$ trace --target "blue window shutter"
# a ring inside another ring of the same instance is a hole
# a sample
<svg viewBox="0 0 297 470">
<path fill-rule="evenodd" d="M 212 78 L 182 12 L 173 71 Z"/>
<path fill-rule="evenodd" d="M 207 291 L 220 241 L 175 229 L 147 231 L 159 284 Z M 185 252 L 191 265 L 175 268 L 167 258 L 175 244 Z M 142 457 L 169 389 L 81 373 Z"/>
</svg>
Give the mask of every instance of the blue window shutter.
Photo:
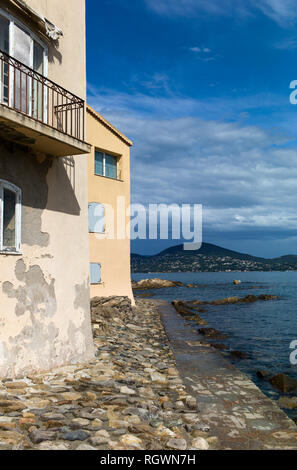
<svg viewBox="0 0 297 470">
<path fill-rule="evenodd" d="M 95 174 L 99 175 L 103 175 L 103 159 L 104 157 L 102 152 L 96 151 L 95 152 Z"/>
<path fill-rule="evenodd" d="M 104 205 L 97 203 L 90 203 L 89 202 L 88 207 L 89 232 L 92 233 L 104 233 L 105 231 L 105 210 Z"/>
<path fill-rule="evenodd" d="M 93 284 L 100 283 L 101 281 L 101 265 L 98 263 L 90 263 L 90 283 Z"/>
<path fill-rule="evenodd" d="M 105 157 L 105 176 L 106 176 L 117 179 L 117 158 L 114 156 L 106 154 Z"/>
</svg>

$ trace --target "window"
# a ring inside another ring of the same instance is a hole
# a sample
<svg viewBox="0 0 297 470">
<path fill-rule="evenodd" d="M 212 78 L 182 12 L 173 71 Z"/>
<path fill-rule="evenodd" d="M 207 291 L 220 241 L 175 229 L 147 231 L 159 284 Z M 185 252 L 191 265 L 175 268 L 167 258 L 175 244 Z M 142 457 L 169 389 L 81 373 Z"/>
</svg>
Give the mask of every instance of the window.
<svg viewBox="0 0 297 470">
<path fill-rule="evenodd" d="M 0 251 L 5 252 L 20 252 L 21 234 L 21 190 L 14 185 L 1 179 L 0 182 Z"/>
<path fill-rule="evenodd" d="M 90 263 L 90 283 L 93 284 L 97 284 L 101 282 L 101 264 L 99 263 Z"/>
<path fill-rule="evenodd" d="M 8 54 L 40 74 L 47 76 L 47 47 L 34 34 L 18 21 L 10 15 L 0 9 L 0 50 Z M 32 115 L 40 120 L 42 116 L 41 101 L 42 94 L 46 94 L 41 84 L 34 80 L 33 87 L 29 78 L 26 84 L 26 77 L 24 73 L 17 70 L 9 74 L 9 66 L 1 60 L 0 73 L 0 99 L 2 103 L 8 104 L 14 100 L 14 106 L 17 110 Z M 44 116 L 46 116 L 46 96 L 44 96 Z M 28 102 L 31 106 L 28 110 Z M 8 92 L 10 87 L 10 97 Z"/>
<path fill-rule="evenodd" d="M 110 178 L 117 179 L 118 177 L 118 172 L 117 167 L 118 161 L 117 157 L 96 150 L 95 153 L 95 174 L 105 176 Z"/>
<path fill-rule="evenodd" d="M 104 205 L 97 203 L 90 203 L 89 202 L 88 207 L 89 232 L 94 233 L 104 233 L 105 231 L 105 210 Z"/>
</svg>

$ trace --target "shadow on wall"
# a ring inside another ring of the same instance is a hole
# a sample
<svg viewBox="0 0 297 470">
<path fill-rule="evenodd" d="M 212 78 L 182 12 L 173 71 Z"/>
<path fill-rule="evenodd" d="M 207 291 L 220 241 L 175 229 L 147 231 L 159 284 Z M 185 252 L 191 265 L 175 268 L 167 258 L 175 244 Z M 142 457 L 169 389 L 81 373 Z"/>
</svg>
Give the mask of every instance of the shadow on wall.
<svg viewBox="0 0 297 470">
<path fill-rule="evenodd" d="M 52 41 L 51 44 L 52 45 L 48 50 L 48 59 L 49 63 L 55 63 L 55 59 L 56 60 L 60 63 L 58 64 L 62 64 L 62 55 L 59 51 L 59 42 L 57 39 L 56 41 Z"/>
<path fill-rule="evenodd" d="M 81 210 L 75 194 L 75 160 L 73 157 L 61 158 L 54 158 L 34 155 L 20 146 L 9 142 L 1 142 L 0 147 L 0 178 L 9 181 L 22 189 L 22 206 L 31 209 L 46 209 L 72 215 L 80 215 Z M 51 185 L 50 198 L 49 195 L 49 183 Z"/>
</svg>

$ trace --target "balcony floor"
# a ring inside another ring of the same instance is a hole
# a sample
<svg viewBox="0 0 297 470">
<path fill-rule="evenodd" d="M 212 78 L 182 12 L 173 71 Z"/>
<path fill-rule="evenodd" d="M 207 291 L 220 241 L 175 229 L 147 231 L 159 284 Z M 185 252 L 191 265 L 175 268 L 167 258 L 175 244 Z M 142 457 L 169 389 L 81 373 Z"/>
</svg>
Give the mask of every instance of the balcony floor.
<svg viewBox="0 0 297 470">
<path fill-rule="evenodd" d="M 29 147 L 34 151 L 57 157 L 60 157 L 90 153 L 92 147 L 85 142 L 81 141 L 63 133 L 47 125 L 37 121 L 28 116 L 6 106 L 0 103 L 0 137 L 7 140 Z"/>
</svg>

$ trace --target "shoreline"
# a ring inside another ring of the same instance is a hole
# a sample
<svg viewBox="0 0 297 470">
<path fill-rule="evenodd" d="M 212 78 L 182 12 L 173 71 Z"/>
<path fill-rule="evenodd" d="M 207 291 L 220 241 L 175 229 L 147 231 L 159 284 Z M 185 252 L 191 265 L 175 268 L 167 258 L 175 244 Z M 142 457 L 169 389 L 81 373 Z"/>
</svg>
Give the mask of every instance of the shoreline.
<svg viewBox="0 0 297 470">
<path fill-rule="evenodd" d="M 175 357 L 178 369 L 189 392 L 195 395 L 202 420 L 213 429 L 218 440 L 220 449 L 284 449 L 297 450 L 297 428 L 295 424 L 277 404 L 277 403 L 265 395 L 245 374 L 240 371 L 209 344 L 203 342 L 203 337 L 184 320 L 168 302 L 161 300 L 153 299 L 160 313 L 161 319 Z"/>
<path fill-rule="evenodd" d="M 92 298 L 92 317 L 95 357 L 91 362 L 70 365 L 45 372 L 37 372 L 20 379 L 0 380 L 0 450 L 169 450 L 282 449 L 297 449 L 297 429 L 294 423 L 246 377 L 209 346 L 201 345 L 197 333 L 192 330 L 167 302 L 150 299 L 136 299 L 136 307 L 132 307 L 128 297 Z"/>
</svg>

